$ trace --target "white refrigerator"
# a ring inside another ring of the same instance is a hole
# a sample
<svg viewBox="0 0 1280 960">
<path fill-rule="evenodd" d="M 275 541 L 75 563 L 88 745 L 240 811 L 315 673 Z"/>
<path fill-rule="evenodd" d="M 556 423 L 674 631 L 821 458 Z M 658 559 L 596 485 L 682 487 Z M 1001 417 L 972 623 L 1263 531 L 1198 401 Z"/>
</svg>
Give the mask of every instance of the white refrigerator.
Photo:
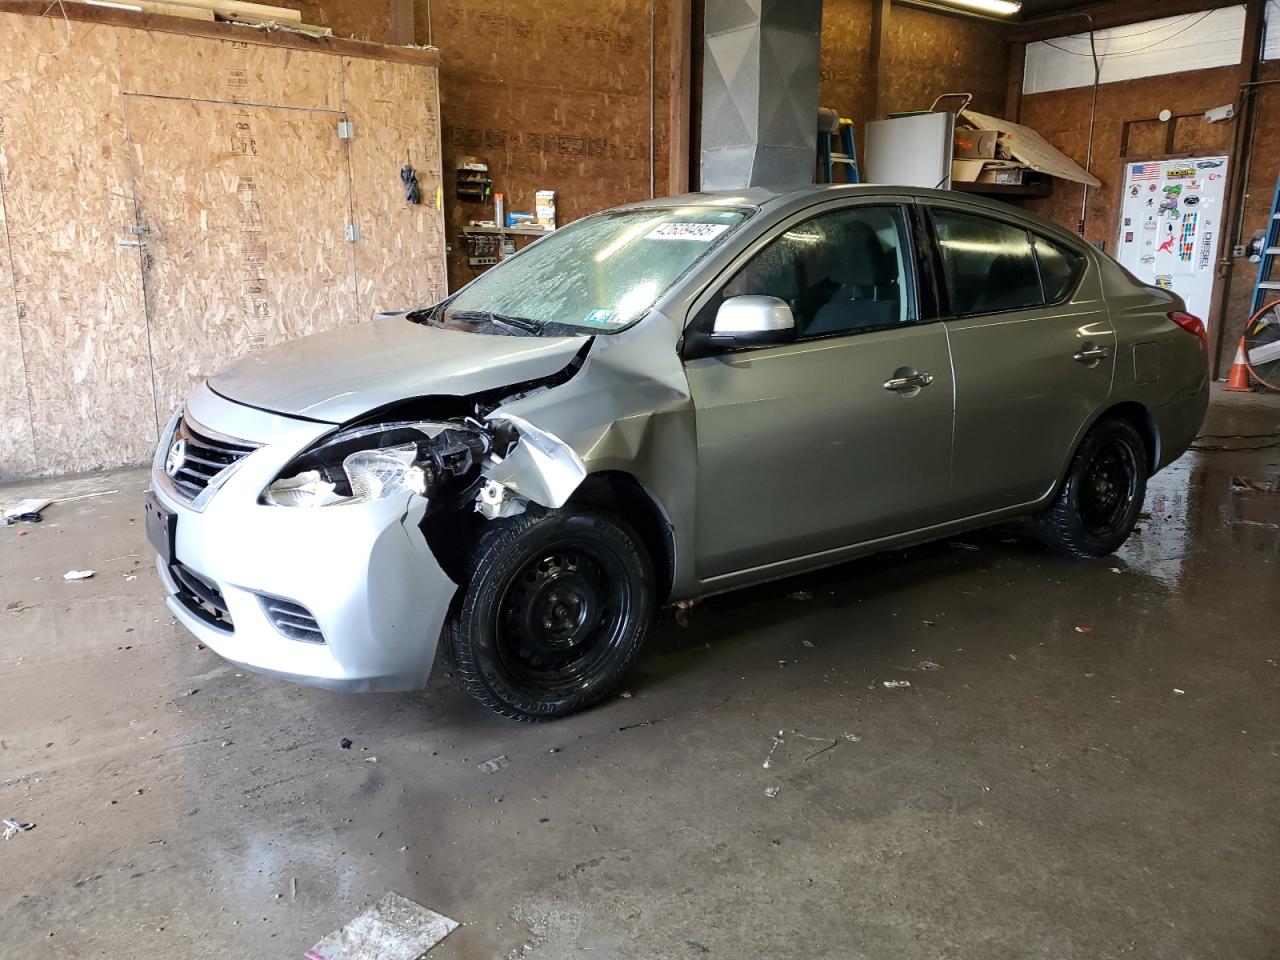
<svg viewBox="0 0 1280 960">
<path fill-rule="evenodd" d="M 1116 259 L 1142 281 L 1173 290 L 1185 300 L 1189 311 L 1208 323 L 1220 235 L 1226 220 L 1225 200 L 1228 157 L 1219 156 L 1187 159 L 1126 163 Z"/>
</svg>

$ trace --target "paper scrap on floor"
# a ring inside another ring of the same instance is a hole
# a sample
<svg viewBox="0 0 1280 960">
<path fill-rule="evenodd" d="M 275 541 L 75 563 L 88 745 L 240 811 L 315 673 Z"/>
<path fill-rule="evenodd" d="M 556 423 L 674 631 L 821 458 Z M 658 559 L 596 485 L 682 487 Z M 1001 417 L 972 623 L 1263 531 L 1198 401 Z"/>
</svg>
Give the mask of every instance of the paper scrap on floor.
<svg viewBox="0 0 1280 960">
<path fill-rule="evenodd" d="M 30 514 L 38 514 L 49 505 L 52 501 L 48 499 L 36 498 L 27 498 L 19 501 L 4 509 L 3 516 L 4 521 Z"/>
<path fill-rule="evenodd" d="M 326 936 L 304 955 L 308 960 L 418 960 L 458 926 L 457 922 L 392 892 L 340 929 Z"/>
</svg>

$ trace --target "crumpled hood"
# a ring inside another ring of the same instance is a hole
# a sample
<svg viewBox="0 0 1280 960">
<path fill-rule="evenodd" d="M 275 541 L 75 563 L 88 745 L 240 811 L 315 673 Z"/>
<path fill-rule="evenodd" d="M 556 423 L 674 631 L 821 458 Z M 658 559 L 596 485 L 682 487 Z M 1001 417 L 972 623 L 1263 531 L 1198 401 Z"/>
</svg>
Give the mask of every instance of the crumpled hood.
<svg viewBox="0 0 1280 960">
<path fill-rule="evenodd" d="M 465 395 L 551 375 L 564 368 L 583 345 L 582 338 L 517 337 L 460 332 L 413 323 L 398 315 L 306 337 L 251 354 L 209 379 L 210 388 L 225 398 L 265 410 L 339 424 L 395 401 L 426 395 Z"/>
</svg>

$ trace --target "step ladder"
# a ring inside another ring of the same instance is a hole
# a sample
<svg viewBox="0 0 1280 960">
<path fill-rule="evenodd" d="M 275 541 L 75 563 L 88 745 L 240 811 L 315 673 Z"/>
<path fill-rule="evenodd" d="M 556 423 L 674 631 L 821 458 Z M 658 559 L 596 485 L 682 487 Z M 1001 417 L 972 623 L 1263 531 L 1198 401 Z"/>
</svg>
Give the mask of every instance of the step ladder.
<svg viewBox="0 0 1280 960">
<path fill-rule="evenodd" d="M 1251 315 L 1255 314 L 1264 304 L 1269 292 L 1273 298 L 1280 296 L 1280 278 L 1273 278 L 1271 272 L 1276 256 L 1280 254 L 1280 178 L 1278 178 L 1273 196 L 1270 216 L 1262 243 L 1252 301 Z"/>
<path fill-rule="evenodd" d="M 860 179 L 853 137 L 853 120 L 839 117 L 837 129 L 833 131 L 818 131 L 819 174 L 821 183 L 835 183 L 834 170 L 837 165 L 845 167 L 845 182 L 852 184 L 860 183 Z M 838 144 L 838 151 L 833 149 Z"/>
</svg>

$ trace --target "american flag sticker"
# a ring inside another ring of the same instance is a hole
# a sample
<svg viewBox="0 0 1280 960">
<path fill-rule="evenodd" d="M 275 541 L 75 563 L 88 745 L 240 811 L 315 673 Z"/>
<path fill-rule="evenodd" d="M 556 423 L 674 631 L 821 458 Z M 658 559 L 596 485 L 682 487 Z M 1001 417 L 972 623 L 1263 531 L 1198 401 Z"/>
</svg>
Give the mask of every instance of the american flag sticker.
<svg viewBox="0 0 1280 960">
<path fill-rule="evenodd" d="M 1160 163 L 1150 163 L 1132 164 L 1130 170 L 1130 181 L 1150 181 L 1158 179 L 1160 175 Z"/>
</svg>

